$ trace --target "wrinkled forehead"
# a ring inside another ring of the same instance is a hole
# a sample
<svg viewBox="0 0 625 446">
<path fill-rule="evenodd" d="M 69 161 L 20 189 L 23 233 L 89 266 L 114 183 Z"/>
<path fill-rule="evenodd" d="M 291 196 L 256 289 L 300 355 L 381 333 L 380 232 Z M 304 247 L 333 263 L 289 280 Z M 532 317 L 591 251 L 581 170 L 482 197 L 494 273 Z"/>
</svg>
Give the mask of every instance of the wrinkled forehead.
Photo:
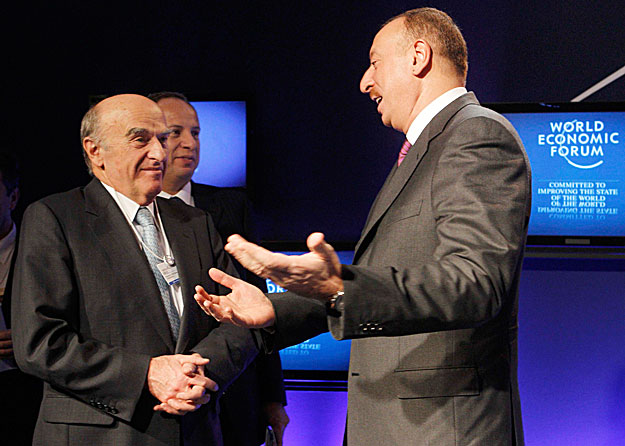
<svg viewBox="0 0 625 446">
<path fill-rule="evenodd" d="M 150 104 L 138 105 L 136 104 L 132 106 L 122 106 L 106 109 L 100 116 L 100 123 L 103 130 L 110 136 L 125 136 L 133 129 L 141 128 L 156 134 L 165 132 L 167 128 L 164 114 L 156 104 Z"/>
</svg>

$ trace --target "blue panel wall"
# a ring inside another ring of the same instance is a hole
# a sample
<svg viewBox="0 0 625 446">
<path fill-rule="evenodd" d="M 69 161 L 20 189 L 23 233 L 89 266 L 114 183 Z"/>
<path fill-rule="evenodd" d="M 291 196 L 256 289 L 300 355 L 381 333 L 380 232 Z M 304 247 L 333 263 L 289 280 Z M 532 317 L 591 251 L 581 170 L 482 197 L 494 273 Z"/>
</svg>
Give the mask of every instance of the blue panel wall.
<svg viewBox="0 0 625 446">
<path fill-rule="evenodd" d="M 338 446 L 342 445 L 345 423 L 345 417 L 347 409 L 347 392 L 317 391 L 287 391 L 287 397 L 288 403 L 287 410 L 291 421 L 285 432 L 284 442 L 285 446 Z"/>
<path fill-rule="evenodd" d="M 568 446 L 621 445 L 625 444 L 625 325 L 625 274 L 620 263 L 607 271 L 589 270 L 594 264 L 588 259 L 585 270 L 524 270 L 522 282 L 519 321 L 519 377 L 525 432 L 527 445 L 556 446 Z"/>
</svg>

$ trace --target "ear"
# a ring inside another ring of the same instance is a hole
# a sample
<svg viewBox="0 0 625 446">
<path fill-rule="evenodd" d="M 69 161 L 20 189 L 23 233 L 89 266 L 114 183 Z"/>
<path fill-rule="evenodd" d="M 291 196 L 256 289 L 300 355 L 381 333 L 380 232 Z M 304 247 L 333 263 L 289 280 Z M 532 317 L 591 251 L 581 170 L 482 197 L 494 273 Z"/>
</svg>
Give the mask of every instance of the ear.
<svg viewBox="0 0 625 446">
<path fill-rule="evenodd" d="M 11 192 L 10 197 L 10 204 L 9 202 L 10 210 L 13 211 L 14 210 L 16 206 L 20 196 L 19 188 L 15 187 L 13 191 Z"/>
<path fill-rule="evenodd" d="M 91 162 L 92 166 L 97 166 L 101 169 L 104 163 L 102 156 L 102 147 L 90 136 L 86 136 L 82 142 L 83 148 L 89 158 Z"/>
<path fill-rule="evenodd" d="M 413 75 L 420 77 L 424 76 L 428 72 L 431 65 L 432 54 L 432 50 L 430 45 L 426 41 L 419 39 L 414 42 L 412 50 L 412 71 Z"/>
</svg>

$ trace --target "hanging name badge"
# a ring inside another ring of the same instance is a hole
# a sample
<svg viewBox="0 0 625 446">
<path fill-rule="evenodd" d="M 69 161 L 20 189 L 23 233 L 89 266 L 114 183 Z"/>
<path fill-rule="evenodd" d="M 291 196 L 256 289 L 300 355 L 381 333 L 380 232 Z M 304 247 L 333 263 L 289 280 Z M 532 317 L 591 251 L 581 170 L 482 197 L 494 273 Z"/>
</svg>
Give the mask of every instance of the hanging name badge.
<svg viewBox="0 0 625 446">
<path fill-rule="evenodd" d="M 180 280 L 176 266 L 171 264 L 167 262 L 163 262 L 156 265 L 163 277 L 169 285 L 178 284 Z"/>
</svg>

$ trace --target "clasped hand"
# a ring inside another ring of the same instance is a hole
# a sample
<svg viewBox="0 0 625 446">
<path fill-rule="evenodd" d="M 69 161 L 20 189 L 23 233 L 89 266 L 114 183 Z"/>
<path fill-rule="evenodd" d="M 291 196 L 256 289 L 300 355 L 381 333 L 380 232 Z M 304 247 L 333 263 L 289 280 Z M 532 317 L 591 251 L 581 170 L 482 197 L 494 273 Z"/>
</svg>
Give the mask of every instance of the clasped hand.
<svg viewBox="0 0 625 446">
<path fill-rule="evenodd" d="M 180 354 L 159 356 L 151 359 L 147 379 L 148 389 L 161 403 L 154 407 L 154 411 L 161 411 L 175 415 L 180 415 L 197 410 L 201 405 L 210 402 L 210 391 L 218 391 L 218 384 L 204 375 L 204 366 L 210 361 L 195 353 L 190 355 L 184 355 Z"/>
</svg>

